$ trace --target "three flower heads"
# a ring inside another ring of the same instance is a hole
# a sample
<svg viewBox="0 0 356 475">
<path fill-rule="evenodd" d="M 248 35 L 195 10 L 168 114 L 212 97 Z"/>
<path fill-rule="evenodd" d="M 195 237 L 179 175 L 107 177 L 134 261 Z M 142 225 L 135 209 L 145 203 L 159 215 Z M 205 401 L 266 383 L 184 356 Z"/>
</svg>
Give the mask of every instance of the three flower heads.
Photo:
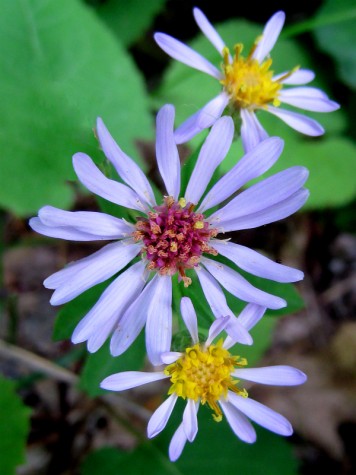
<svg viewBox="0 0 356 475">
<path fill-rule="evenodd" d="M 127 372 L 111 376 L 101 383 L 106 389 L 121 390 L 166 378 L 171 380 L 170 395 L 151 417 L 147 433 L 151 438 L 164 428 L 178 397 L 188 400 L 182 422 L 171 441 L 170 459 L 178 458 L 186 442 L 194 440 L 197 430 L 197 412 L 200 403 L 209 405 L 218 421 L 224 414 L 235 434 L 246 442 L 254 442 L 255 433 L 247 417 L 275 432 L 285 435 L 291 434 L 291 426 L 283 417 L 249 398 L 245 389 L 239 387 L 239 379 L 269 384 L 286 385 L 302 384 L 306 376 L 296 369 L 284 366 L 272 368 L 247 369 L 245 359 L 233 355 L 228 351 L 235 343 L 252 344 L 249 331 L 262 317 L 266 309 L 278 309 L 287 305 L 283 299 L 256 288 L 238 272 L 237 267 L 256 276 L 284 283 L 302 280 L 303 272 L 275 262 L 253 250 L 225 238 L 224 233 L 259 227 L 287 217 L 299 209 L 306 201 L 309 192 L 303 187 L 309 172 L 301 166 L 292 167 L 245 187 L 251 180 L 259 178 L 273 166 L 283 150 L 283 140 L 268 136 L 254 115 L 257 109 L 268 110 L 302 132 L 316 135 L 323 131 L 316 122 L 298 114 L 277 109 L 280 102 L 320 111 L 334 110 L 337 106 L 319 90 L 310 88 L 281 89 L 286 84 L 304 84 L 313 78 L 311 71 L 297 70 L 274 77 L 269 69 L 272 62 L 264 59 L 274 45 L 284 21 L 284 15 L 280 11 L 268 22 L 260 40 L 246 59 L 241 56 L 241 48 L 236 46 L 234 59 L 200 9 L 194 9 L 194 13 L 199 26 L 224 58 L 222 73 L 191 49 L 166 35 L 156 34 L 156 41 L 176 58 L 217 78 L 223 86 L 222 93 L 174 131 L 175 110 L 172 105 L 163 105 L 156 118 L 156 160 L 165 190 L 162 197 L 157 199 L 147 178 L 135 162 L 122 151 L 99 117 L 96 129 L 101 148 L 119 176 L 120 182 L 106 177 L 87 154 L 74 154 L 73 165 L 79 180 L 88 190 L 113 203 L 130 209 L 130 221 L 99 212 L 82 211 L 72 212 L 45 205 L 29 223 L 34 230 L 46 236 L 75 241 L 112 241 L 88 257 L 78 260 L 47 278 L 43 284 L 54 292 L 50 302 L 54 305 L 64 304 L 97 284 L 114 277 L 95 305 L 79 323 L 72 336 L 73 343 L 86 342 L 89 352 L 96 352 L 110 336 L 110 349 L 113 356 L 122 355 L 145 327 L 147 355 L 153 365 L 167 365 L 164 370 L 151 373 Z M 181 314 L 191 336 L 192 344 L 178 352 L 171 352 L 173 285 L 189 287 L 193 280 L 197 281 L 215 318 L 205 343 L 199 343 L 197 318 L 191 301 L 184 296 L 181 301 Z M 241 135 L 246 153 L 225 175 L 211 185 L 214 173 L 228 152 L 234 138 L 234 122 L 230 116 L 221 116 L 229 104 L 238 109 L 242 119 Z M 201 148 L 186 188 L 181 185 L 181 167 L 177 144 L 187 140 L 204 128 L 212 127 Z M 247 304 L 237 317 L 227 303 L 225 291 Z M 215 340 L 223 330 L 227 335 L 225 339 Z"/>
</svg>

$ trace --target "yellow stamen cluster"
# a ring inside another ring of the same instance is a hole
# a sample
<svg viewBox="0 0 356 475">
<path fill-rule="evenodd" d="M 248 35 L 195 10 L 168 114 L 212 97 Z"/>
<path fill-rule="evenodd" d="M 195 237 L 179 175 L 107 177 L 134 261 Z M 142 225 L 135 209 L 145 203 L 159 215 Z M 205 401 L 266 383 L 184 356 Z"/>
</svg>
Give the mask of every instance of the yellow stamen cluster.
<svg viewBox="0 0 356 475">
<path fill-rule="evenodd" d="M 165 373 L 171 377 L 172 386 L 170 388 L 168 394 L 176 393 L 179 397 L 191 399 L 195 401 L 199 401 L 203 404 L 207 403 L 214 412 L 213 416 L 216 421 L 222 420 L 222 413 L 217 401 L 227 396 L 227 391 L 230 390 L 244 397 L 247 397 L 247 391 L 236 386 L 239 380 L 233 379 L 232 373 L 236 367 L 240 367 L 247 364 L 246 360 L 237 356 L 232 356 L 223 346 L 222 338 L 217 344 L 212 344 L 207 347 L 197 344 L 186 349 L 184 354 L 174 363 L 170 365 L 165 369 Z"/>
<path fill-rule="evenodd" d="M 224 62 L 222 67 L 225 78 L 220 81 L 230 96 L 235 107 L 240 108 L 254 109 L 264 107 L 268 104 L 272 104 L 279 107 L 280 103 L 278 98 L 278 94 L 283 85 L 279 82 L 272 79 L 274 73 L 270 69 L 273 60 L 269 58 L 261 63 L 251 57 L 255 47 L 253 48 L 247 58 L 240 55 L 243 48 L 241 44 L 235 46 L 235 54 L 231 64 L 229 57 L 229 50 L 226 46 L 223 51 Z"/>
</svg>

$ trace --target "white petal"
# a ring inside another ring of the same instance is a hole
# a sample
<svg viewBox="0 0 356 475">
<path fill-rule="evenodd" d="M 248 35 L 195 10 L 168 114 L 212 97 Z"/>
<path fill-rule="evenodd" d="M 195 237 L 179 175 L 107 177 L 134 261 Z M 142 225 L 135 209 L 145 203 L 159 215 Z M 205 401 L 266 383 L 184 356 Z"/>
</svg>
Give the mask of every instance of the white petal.
<svg viewBox="0 0 356 475">
<path fill-rule="evenodd" d="M 165 379 L 169 377 L 162 372 L 147 372 L 131 371 L 127 371 L 111 375 L 106 378 L 100 383 L 100 387 L 104 389 L 115 391 L 121 391 L 129 389 L 143 385 L 148 383 Z"/>
<path fill-rule="evenodd" d="M 242 412 L 253 421 L 271 431 L 281 435 L 288 436 L 292 434 L 293 432 L 292 426 L 286 418 L 260 403 L 249 398 L 245 398 L 237 395 L 229 391 L 228 394 L 228 398 L 229 402 Z"/>
<path fill-rule="evenodd" d="M 34 217 L 29 220 L 29 224 L 32 229 L 38 233 L 50 237 L 74 241 L 87 241 L 102 240 L 103 238 L 92 234 L 88 234 L 77 230 L 71 227 L 53 227 L 44 225 L 39 217 Z"/>
<path fill-rule="evenodd" d="M 247 304 L 240 314 L 238 318 L 239 323 L 241 324 L 248 330 L 252 329 L 260 320 L 263 316 L 266 310 L 266 307 L 254 304 Z"/>
<path fill-rule="evenodd" d="M 265 26 L 262 36 L 262 38 L 258 44 L 252 56 L 255 59 L 261 63 L 266 56 L 270 53 L 276 42 L 283 27 L 285 20 L 285 16 L 284 12 L 280 11 L 272 16 L 269 20 Z"/>
<path fill-rule="evenodd" d="M 174 352 L 168 351 L 170 352 L 163 352 L 160 356 L 162 364 L 163 363 L 168 365 L 173 363 L 179 359 L 183 354 L 184 353 L 178 352 Z"/>
<path fill-rule="evenodd" d="M 52 305 L 59 305 L 68 302 L 86 290 L 93 286 L 106 280 L 118 272 L 130 262 L 140 251 L 140 245 L 119 241 L 106 246 L 91 256 L 91 259 L 87 259 L 87 265 L 81 268 L 67 281 L 55 290 L 50 301 Z"/>
<path fill-rule="evenodd" d="M 124 272 L 117 277 L 105 290 L 98 301 L 83 319 L 79 323 L 74 331 L 71 339 L 73 343 L 79 343 L 99 335 L 100 334 L 104 342 L 118 320 L 121 314 L 132 300 L 135 299 L 142 290 L 144 283 L 143 277 L 144 273 L 144 263 L 140 261 L 131 266 Z M 98 346 L 98 339 L 94 349 L 94 342 L 93 338 L 90 345 L 92 352 L 96 350 L 102 345 Z M 104 327 L 106 335 L 104 338 L 103 331 Z M 110 328 L 106 329 L 106 323 Z"/>
<path fill-rule="evenodd" d="M 138 195 L 143 202 L 147 202 L 151 206 L 157 205 L 156 204 L 152 188 L 144 173 L 134 161 L 122 151 L 105 126 L 101 118 L 97 118 L 97 131 L 99 140 L 102 148 L 106 156 L 114 166 L 119 175 Z"/>
<path fill-rule="evenodd" d="M 340 108 L 339 104 L 327 98 L 327 96 L 322 92 L 323 96 L 319 94 L 320 90 L 313 88 L 293 88 L 286 90 L 281 91 L 279 98 L 281 102 L 306 110 L 320 112 L 329 112 L 334 111 Z M 311 91 L 305 91 L 308 89 L 315 91 L 315 94 L 311 94 Z"/>
<path fill-rule="evenodd" d="M 256 433 L 252 425 L 246 417 L 237 409 L 231 404 L 220 399 L 219 404 L 220 404 L 228 422 L 235 435 L 243 441 L 247 443 L 252 443 L 256 441 Z"/>
<path fill-rule="evenodd" d="M 169 105 L 164 105 L 157 114 L 156 125 L 157 123 L 156 134 L 156 150 L 157 162 L 160 173 L 166 187 L 168 195 L 173 197 L 176 201 L 178 199 L 180 190 L 180 162 L 177 147 L 173 135 L 175 111 L 173 106 Z"/>
<path fill-rule="evenodd" d="M 218 33 L 201 10 L 198 8 L 193 8 L 193 14 L 196 22 L 203 33 L 216 49 L 221 55 L 223 50 L 226 45 Z"/>
<path fill-rule="evenodd" d="M 315 74 L 313 71 L 304 69 L 299 69 L 295 71 L 292 74 L 279 82 L 283 83 L 281 84 L 292 85 L 301 85 L 306 84 L 310 82 L 315 78 Z M 284 76 L 290 72 L 286 71 L 285 71 L 273 77 L 273 81 L 277 81 Z"/>
<path fill-rule="evenodd" d="M 288 125 L 294 129 L 306 135 L 313 136 L 319 136 L 323 134 L 324 130 L 322 126 L 316 121 L 304 115 L 294 112 L 287 110 L 285 110 L 271 106 L 268 106 L 268 111 L 274 115 L 278 117 Z"/>
<path fill-rule="evenodd" d="M 175 130 L 174 135 L 176 143 L 179 144 L 184 143 L 188 141 L 203 130 L 210 127 L 212 125 L 220 118 L 229 101 L 229 96 L 223 91 L 185 121 Z"/>
<path fill-rule="evenodd" d="M 184 448 L 187 441 L 187 438 L 185 434 L 183 423 L 181 423 L 178 428 L 175 432 L 171 440 L 169 447 L 169 457 L 172 462 L 175 462 L 180 456 Z"/>
<path fill-rule="evenodd" d="M 220 333 L 226 329 L 228 325 L 230 320 L 230 316 L 222 316 L 215 320 L 212 324 L 209 329 L 208 337 L 205 343 L 205 347 L 208 347 L 212 342 Z"/>
<path fill-rule="evenodd" d="M 165 400 L 156 410 L 151 417 L 148 424 L 147 430 L 147 434 L 149 438 L 153 438 L 158 434 L 164 429 L 173 410 L 178 397 L 175 393 L 174 393 Z"/>
<path fill-rule="evenodd" d="M 257 276 L 283 283 L 290 282 L 296 282 L 303 279 L 304 275 L 301 271 L 275 262 L 260 254 L 246 247 L 230 242 L 226 241 L 212 240 L 212 245 L 218 252 L 220 254 L 226 257 L 236 264 L 237 266 L 250 273 Z"/>
<path fill-rule="evenodd" d="M 231 293 L 236 297 L 244 301 L 258 304 L 273 309 L 279 309 L 286 306 L 285 300 L 267 293 L 258 289 L 253 286 L 239 274 L 232 269 L 222 263 L 205 258 L 203 258 L 202 263 L 207 269 L 227 291 Z"/>
<path fill-rule="evenodd" d="M 267 171 L 278 159 L 283 149 L 284 141 L 277 137 L 271 137 L 258 144 L 252 151 L 244 155 L 238 163 L 230 170 L 213 186 L 204 199 L 198 211 L 202 212 L 215 206 L 228 198 L 241 187 L 251 180 L 258 177 Z"/>
<path fill-rule="evenodd" d="M 242 368 L 234 370 L 232 375 L 237 378 L 262 384 L 282 386 L 291 386 L 303 384 L 307 379 L 306 375 L 301 371 L 293 367 L 279 365 L 281 366 L 274 366 L 258 368 Z"/>
<path fill-rule="evenodd" d="M 157 43 L 169 56 L 195 69 L 202 71 L 219 80 L 222 78 L 222 73 L 201 55 L 186 45 L 170 36 L 163 33 L 155 33 L 154 38 Z"/>
<path fill-rule="evenodd" d="M 197 413 L 199 405 L 199 402 L 196 403 L 193 399 L 188 399 L 183 415 L 183 425 L 186 436 L 189 442 L 193 442 L 197 434 L 198 430 L 198 426 Z"/>
<path fill-rule="evenodd" d="M 245 152 L 249 152 L 253 150 L 257 145 L 268 137 L 267 133 L 258 120 L 254 111 L 250 111 L 246 109 L 241 109 L 241 117 L 242 121 L 241 128 L 241 138 Z"/>
<path fill-rule="evenodd" d="M 283 219 L 289 216 L 301 208 L 306 201 L 309 195 L 309 191 L 305 189 L 299 190 L 288 198 L 259 212 L 246 216 L 225 222 L 221 222 L 221 226 L 225 232 L 246 229 L 250 229 Z"/>
<path fill-rule="evenodd" d="M 125 207 L 142 211 L 146 209 L 136 193 L 130 188 L 116 181 L 107 178 L 97 167 L 88 155 L 81 153 L 76 153 L 73 157 L 73 166 L 78 178 L 85 187 L 92 192 L 111 202 Z"/>
<path fill-rule="evenodd" d="M 216 121 L 211 130 L 201 149 L 195 166 L 190 178 L 185 195 L 185 199 L 189 202 L 197 204 L 199 201 L 211 179 L 214 172 L 225 157 L 231 145 L 234 134 L 234 126 L 231 117 L 222 117 Z"/>
<path fill-rule="evenodd" d="M 73 212 L 62 210 L 51 206 L 45 206 L 39 210 L 39 217 L 44 225 L 55 227 L 71 227 L 80 232 L 85 233 L 92 234 L 94 240 L 98 235 L 102 239 L 117 239 L 122 238 L 132 233 L 134 229 L 133 226 L 118 218 L 100 212 L 80 211 Z"/>
<path fill-rule="evenodd" d="M 224 227 L 224 222 L 237 219 L 243 216 L 247 216 L 264 210 L 286 199 L 301 188 L 307 179 L 309 174 L 308 170 L 303 167 L 295 166 L 280 172 L 257 183 L 241 193 L 222 208 L 209 217 L 209 222 L 219 221 L 219 226 Z"/>
<path fill-rule="evenodd" d="M 184 296 L 181 300 L 180 308 L 182 317 L 187 328 L 192 338 L 193 343 L 195 344 L 199 342 L 198 333 L 198 329 L 197 318 L 196 313 L 190 298 Z"/>
<path fill-rule="evenodd" d="M 160 357 L 161 353 L 169 351 L 171 343 L 172 333 L 172 280 L 171 276 L 159 276 L 155 291 L 152 295 L 150 304 L 147 310 L 146 335 L 146 343 L 147 355 L 153 365 L 160 365 L 162 362 Z"/>
<path fill-rule="evenodd" d="M 125 352 L 139 334 L 146 322 L 148 310 L 157 286 L 159 283 L 159 276 L 157 273 L 150 282 L 146 286 L 139 296 L 126 310 L 120 319 L 111 339 L 110 346 L 110 351 L 113 356 L 118 356 Z"/>
</svg>

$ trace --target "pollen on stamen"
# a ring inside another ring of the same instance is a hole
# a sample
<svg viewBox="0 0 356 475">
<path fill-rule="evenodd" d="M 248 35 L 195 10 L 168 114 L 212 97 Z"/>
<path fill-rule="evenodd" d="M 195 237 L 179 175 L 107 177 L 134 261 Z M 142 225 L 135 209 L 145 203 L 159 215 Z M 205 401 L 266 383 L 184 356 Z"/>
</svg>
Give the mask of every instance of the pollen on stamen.
<svg viewBox="0 0 356 475">
<path fill-rule="evenodd" d="M 185 199 L 181 198 L 176 202 L 172 196 L 165 196 L 162 206 L 156 206 L 149 212 L 147 217 L 139 217 L 132 236 L 136 242 L 142 241 L 143 245 L 141 252 L 148 262 L 147 269 L 156 271 L 163 275 L 174 275 L 176 272 L 187 288 L 191 283 L 191 278 L 187 277 L 185 271 L 197 266 L 203 253 L 217 255 L 217 251 L 209 245 L 210 239 L 216 236 L 218 232 L 217 228 L 212 228 L 201 213 L 194 212 L 195 204 L 187 203 Z"/>
<path fill-rule="evenodd" d="M 273 71 L 270 69 L 272 65 L 272 59 L 268 58 L 261 63 L 252 57 L 259 41 L 258 37 L 246 58 L 241 55 L 243 48 L 243 44 L 238 44 L 234 46 L 235 54 L 231 62 L 229 49 L 224 46 L 223 53 L 223 61 L 222 69 L 225 77 L 220 81 L 227 93 L 230 95 L 233 106 L 237 108 L 246 108 L 252 110 L 259 108 L 266 108 L 268 104 L 272 104 L 276 107 L 280 106 L 279 93 L 283 85 L 281 81 L 292 74 L 295 70 L 295 68 L 288 73 L 282 78 L 275 80 L 273 78 Z"/>
<path fill-rule="evenodd" d="M 171 385 L 168 394 L 176 393 L 178 397 L 191 399 L 195 401 L 200 401 L 202 405 L 208 404 L 212 410 L 214 420 L 218 422 L 222 420 L 222 412 L 217 402 L 222 398 L 226 398 L 228 390 L 232 391 L 237 394 L 243 397 L 248 397 L 247 391 L 243 388 L 238 387 L 239 380 L 233 378 L 232 374 L 236 367 L 241 367 L 247 364 L 246 360 L 237 356 L 232 356 L 223 346 L 223 340 L 219 340 L 216 344 L 212 344 L 207 347 L 198 343 L 191 347 L 185 349 L 184 354 L 174 363 L 166 367 L 165 373 L 170 376 Z"/>
</svg>

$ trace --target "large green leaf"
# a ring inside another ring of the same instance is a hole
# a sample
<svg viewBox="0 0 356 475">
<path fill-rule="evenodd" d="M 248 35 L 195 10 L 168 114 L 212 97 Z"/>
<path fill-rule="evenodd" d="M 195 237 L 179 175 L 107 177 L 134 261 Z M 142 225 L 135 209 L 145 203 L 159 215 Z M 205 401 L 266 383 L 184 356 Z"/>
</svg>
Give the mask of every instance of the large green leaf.
<svg viewBox="0 0 356 475">
<path fill-rule="evenodd" d="M 145 2 L 141 0 L 131 0 L 127 2 L 116 0 L 107 0 L 103 2 L 99 0 L 86 0 L 88 3 L 93 5 L 99 16 L 117 36 L 124 45 L 129 46 L 143 34 L 150 25 L 154 17 L 161 9 L 165 3 L 165 0 L 152 0 Z"/>
<path fill-rule="evenodd" d="M 71 204 L 72 192 L 65 180 L 74 178 L 70 156 L 78 150 L 102 157 L 92 131 L 97 116 L 102 116 L 109 128 L 124 150 L 131 155 L 135 152 L 134 139 L 138 137 L 150 137 L 151 123 L 142 79 L 129 56 L 90 9 L 77 0 L 14 0 L 10 2 L 1 0 L 0 35 L 0 86 L 2 93 L 2 108 L 0 134 L 0 145 L 2 153 L 0 180 L 0 204 L 19 214 L 29 214 L 45 203 L 65 207 Z"/>
<path fill-rule="evenodd" d="M 343 21 L 314 29 L 314 33 L 319 45 L 320 49 L 329 54 L 335 61 L 340 79 L 352 88 L 356 88 L 356 57 L 355 53 L 356 31 L 355 27 L 356 11 L 356 5 L 354 0 L 346 0 L 340 1 L 330 0 L 326 0 L 320 8 L 316 17 L 316 21 L 320 20 L 325 17 L 336 18 L 342 17 Z"/>
<path fill-rule="evenodd" d="M 30 410 L 25 406 L 17 395 L 14 389 L 15 385 L 13 382 L 0 377 L 0 473 L 3 475 L 14 475 L 16 467 L 24 462 L 26 442 L 29 429 L 29 420 Z"/>
</svg>

